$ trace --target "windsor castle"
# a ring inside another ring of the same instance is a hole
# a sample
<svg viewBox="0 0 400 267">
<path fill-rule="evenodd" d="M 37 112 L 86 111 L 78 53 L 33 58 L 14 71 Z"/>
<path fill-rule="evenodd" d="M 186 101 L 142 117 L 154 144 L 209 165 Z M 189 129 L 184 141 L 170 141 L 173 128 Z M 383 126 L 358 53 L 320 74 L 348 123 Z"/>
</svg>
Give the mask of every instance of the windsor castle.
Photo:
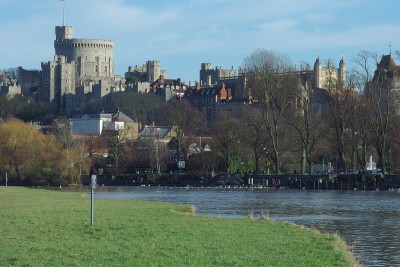
<svg viewBox="0 0 400 267">
<path fill-rule="evenodd" d="M 131 90 L 138 92 L 155 92 L 160 89 L 166 91 L 168 87 L 171 93 L 163 93 L 165 101 L 173 97 L 176 91 L 180 94 L 191 86 L 183 85 L 179 79 L 175 80 L 167 79 L 167 72 L 161 69 L 159 61 L 148 61 L 142 66 L 129 67 L 124 78 L 116 76 L 114 72 L 114 42 L 109 40 L 78 38 L 73 38 L 73 28 L 69 26 L 55 26 L 55 33 L 56 37 L 54 43 L 55 54 L 52 61 L 41 62 L 41 70 L 26 70 L 20 67 L 17 69 L 16 73 L 21 95 L 33 97 L 37 100 L 48 104 L 49 108 L 57 115 L 70 115 L 84 112 L 86 106 L 91 105 L 100 109 L 113 101 L 113 93 Z M 202 88 L 224 85 L 229 91 L 232 98 L 245 98 L 249 96 L 246 90 L 247 75 L 245 69 L 239 68 L 237 73 L 234 68 L 226 69 L 219 67 L 213 68 L 211 63 L 201 63 L 199 82 L 194 86 L 195 91 Z M 315 88 L 323 88 L 327 73 L 318 58 L 314 64 L 313 77 Z M 344 82 L 346 71 L 345 62 L 341 59 L 338 70 L 334 67 L 332 73 L 338 82 Z M 2 92 L 11 95 L 16 93 L 15 85 L 2 83 Z M 124 83 L 127 77 L 135 77 L 135 84 Z"/>
</svg>

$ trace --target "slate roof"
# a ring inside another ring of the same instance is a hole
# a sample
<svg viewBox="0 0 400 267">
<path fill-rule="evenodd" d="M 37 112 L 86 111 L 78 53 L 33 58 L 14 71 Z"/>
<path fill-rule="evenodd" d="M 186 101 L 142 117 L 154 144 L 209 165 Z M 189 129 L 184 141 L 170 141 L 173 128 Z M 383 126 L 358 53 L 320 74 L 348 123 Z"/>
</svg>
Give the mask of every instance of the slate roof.
<svg viewBox="0 0 400 267">
<path fill-rule="evenodd" d="M 112 120 L 113 121 L 119 121 L 127 123 L 133 123 L 134 121 L 125 114 L 119 111 L 112 113 L 106 113 L 86 114 L 76 114 L 72 115 L 71 119 L 98 119 L 107 118 Z"/>
<path fill-rule="evenodd" d="M 139 133 L 139 139 L 158 137 L 159 138 L 163 138 L 171 131 L 172 127 L 168 126 L 148 126 L 146 125 L 144 129 Z"/>
<path fill-rule="evenodd" d="M 186 97 L 193 97 L 210 96 L 214 96 L 219 94 L 222 88 L 220 87 L 208 87 L 206 88 L 202 88 L 198 90 L 197 91 L 194 87 L 192 90 L 187 90 L 185 94 Z"/>
<path fill-rule="evenodd" d="M 379 68 L 382 69 L 386 69 L 390 71 L 395 70 L 399 70 L 400 68 L 400 66 L 396 65 L 395 61 L 394 60 L 391 56 L 392 55 L 383 55 L 379 64 Z"/>
<path fill-rule="evenodd" d="M 125 114 L 119 111 L 115 114 L 113 114 L 112 121 L 120 121 L 126 123 L 134 123 L 134 120 L 133 120 Z"/>
</svg>

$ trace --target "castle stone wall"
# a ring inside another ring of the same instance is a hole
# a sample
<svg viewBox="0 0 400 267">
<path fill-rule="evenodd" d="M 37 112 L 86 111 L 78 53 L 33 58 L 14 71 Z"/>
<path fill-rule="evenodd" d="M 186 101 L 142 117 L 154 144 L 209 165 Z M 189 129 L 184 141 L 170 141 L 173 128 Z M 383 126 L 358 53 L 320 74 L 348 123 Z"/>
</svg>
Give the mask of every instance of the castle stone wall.
<svg viewBox="0 0 400 267">
<path fill-rule="evenodd" d="M 212 64 L 210 63 L 201 63 L 200 78 L 200 85 L 203 86 L 209 86 L 214 85 L 220 82 L 220 80 L 223 80 L 236 77 L 236 71 L 232 66 L 231 69 L 223 69 L 220 67 L 215 67 L 215 69 L 212 68 Z"/>
<path fill-rule="evenodd" d="M 161 68 L 160 61 L 147 61 L 146 63 L 141 66 L 137 65 L 134 66 L 136 67 L 129 66 L 128 68 L 128 72 L 125 73 L 125 78 L 131 77 L 135 77 L 137 78 L 139 82 L 147 82 L 152 83 L 154 82 L 162 76 L 166 79 L 168 78 L 168 75 L 166 70 L 161 70 Z"/>
</svg>

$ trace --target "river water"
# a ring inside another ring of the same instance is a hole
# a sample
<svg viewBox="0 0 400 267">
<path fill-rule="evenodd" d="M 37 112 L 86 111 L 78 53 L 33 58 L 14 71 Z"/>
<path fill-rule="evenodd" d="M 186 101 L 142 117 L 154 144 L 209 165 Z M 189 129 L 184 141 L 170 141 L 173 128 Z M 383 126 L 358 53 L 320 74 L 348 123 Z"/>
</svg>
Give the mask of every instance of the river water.
<svg viewBox="0 0 400 267">
<path fill-rule="evenodd" d="M 354 191 L 350 190 L 340 191 L 275 190 L 240 188 L 179 188 L 157 187 L 100 187 L 95 190 L 95 198 L 128 199 L 137 199 L 151 201 L 157 201 L 196 205 L 196 215 L 201 215 L 234 218 L 246 218 L 249 211 L 253 211 L 255 219 L 259 218 L 261 214 L 268 215 L 270 220 L 293 222 L 328 233 L 337 233 L 349 246 L 356 256 L 364 266 L 400 266 L 400 193 L 396 191 Z"/>
</svg>

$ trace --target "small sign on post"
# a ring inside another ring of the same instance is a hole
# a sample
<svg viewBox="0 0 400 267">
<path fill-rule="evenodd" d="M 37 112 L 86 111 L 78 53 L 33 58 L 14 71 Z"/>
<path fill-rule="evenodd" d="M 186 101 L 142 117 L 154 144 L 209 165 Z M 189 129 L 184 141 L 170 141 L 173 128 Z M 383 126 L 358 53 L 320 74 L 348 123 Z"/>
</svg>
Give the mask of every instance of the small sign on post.
<svg viewBox="0 0 400 267">
<path fill-rule="evenodd" d="M 179 169 L 184 169 L 185 167 L 185 161 L 181 160 L 179 162 L 178 160 L 178 165 Z"/>
<path fill-rule="evenodd" d="M 91 175 L 91 225 L 94 225 L 94 189 L 96 188 L 97 180 L 97 176 L 95 175 Z"/>
<path fill-rule="evenodd" d="M 97 176 L 95 175 L 91 175 L 91 188 L 94 189 L 96 188 L 97 180 Z"/>
</svg>

